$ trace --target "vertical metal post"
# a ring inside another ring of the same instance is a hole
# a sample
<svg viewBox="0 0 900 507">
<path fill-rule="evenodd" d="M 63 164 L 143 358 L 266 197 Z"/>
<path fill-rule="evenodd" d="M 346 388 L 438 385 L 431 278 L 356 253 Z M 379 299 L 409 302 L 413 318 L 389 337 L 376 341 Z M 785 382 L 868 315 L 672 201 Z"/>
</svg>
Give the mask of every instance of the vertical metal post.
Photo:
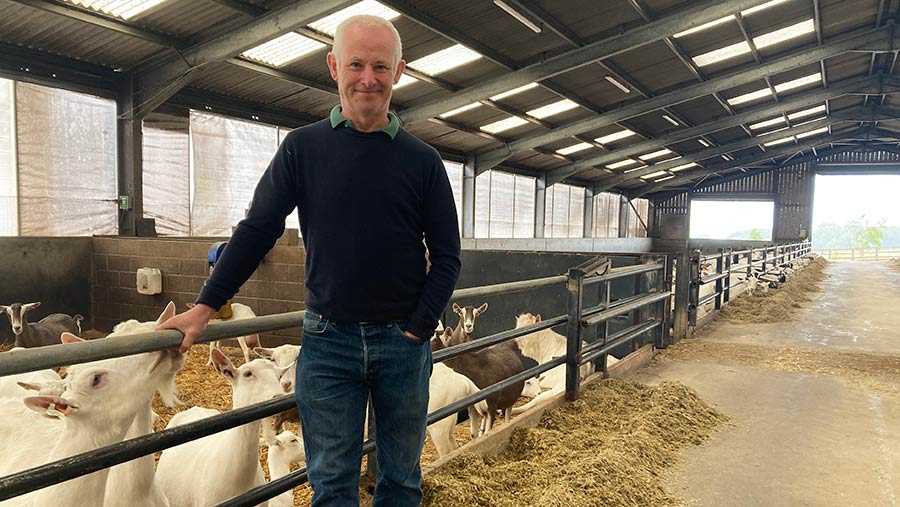
<svg viewBox="0 0 900 507">
<path fill-rule="evenodd" d="M 534 213 L 534 238 L 544 238 L 546 197 L 546 176 L 543 175 L 535 178 L 535 191 L 534 195 L 535 200 Z"/>
<path fill-rule="evenodd" d="M 728 303 L 730 299 L 731 273 L 732 259 L 733 255 L 732 253 L 733 249 L 729 247 L 726 251 L 724 271 L 727 275 L 724 279 L 725 283 L 723 289 L 723 303 Z"/>
<path fill-rule="evenodd" d="M 475 184 L 476 180 L 475 163 L 475 158 L 470 155 L 463 166 L 463 181 L 461 210 L 462 218 L 462 238 L 475 238 Z"/>
<path fill-rule="evenodd" d="M 583 212 L 583 238 L 593 238 L 593 221 L 594 199 L 594 193 L 592 188 L 585 188 Z"/>
<path fill-rule="evenodd" d="M 674 273 L 675 281 L 675 303 L 673 319 L 673 344 L 681 340 L 687 338 L 689 322 L 690 274 L 690 256 L 689 252 L 681 252 L 676 255 L 675 260 L 675 269 Z"/>
<path fill-rule="evenodd" d="M 608 309 L 611 302 L 611 281 L 602 282 L 602 289 L 601 298 L 603 302 L 603 308 Z M 602 334 L 601 338 L 604 345 L 607 343 L 609 334 L 609 319 L 599 327 L 598 332 Z M 608 354 L 601 354 L 598 359 L 601 371 L 605 373 L 606 369 Z"/>
<path fill-rule="evenodd" d="M 583 271 L 579 268 L 572 268 L 568 270 L 567 295 L 567 307 L 568 311 L 566 369 L 566 401 L 576 401 L 580 395 L 580 385 L 579 370 L 581 354 L 581 322 L 583 291 Z"/>
<path fill-rule="evenodd" d="M 768 270 L 768 247 L 764 247 L 763 251 L 762 252 L 762 270 L 765 274 Z"/>
<path fill-rule="evenodd" d="M 674 257 L 669 255 L 659 257 L 660 262 L 663 262 L 665 267 L 663 276 L 659 278 L 659 284 L 656 289 L 671 295 L 670 297 L 659 303 L 659 319 L 661 323 L 655 345 L 656 348 L 667 348 L 671 341 L 672 337 L 670 333 L 672 300 L 671 301 L 672 285 L 672 278 L 674 271 L 674 265 L 675 261 Z"/>
<path fill-rule="evenodd" d="M 690 326 L 696 326 L 700 285 L 699 281 L 700 275 L 700 250 L 693 250 L 690 255 L 688 274 L 690 287 L 689 294 L 688 314 Z"/>
<path fill-rule="evenodd" d="M 715 289 L 716 293 L 715 302 L 715 309 L 720 310 L 722 306 L 723 292 L 723 279 L 720 278 L 715 281 Z M 721 247 L 717 249 L 716 266 L 716 274 L 719 275 L 723 273 L 723 259 L 724 251 Z"/>
</svg>

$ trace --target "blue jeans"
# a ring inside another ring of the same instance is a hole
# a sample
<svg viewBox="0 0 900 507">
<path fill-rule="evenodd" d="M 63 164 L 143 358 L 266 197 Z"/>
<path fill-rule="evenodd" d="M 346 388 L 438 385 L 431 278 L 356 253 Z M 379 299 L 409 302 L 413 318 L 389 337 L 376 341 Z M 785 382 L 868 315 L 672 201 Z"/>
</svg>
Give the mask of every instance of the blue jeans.
<svg viewBox="0 0 900 507">
<path fill-rule="evenodd" d="M 358 487 L 367 401 L 371 394 L 375 417 L 378 472 L 373 507 L 418 506 L 422 500 L 420 458 L 424 442 L 432 360 L 430 341 L 414 341 L 403 334 L 400 323 L 351 323 L 331 321 L 307 310 L 296 372 L 296 399 L 301 419 L 309 480 L 314 493 L 311 507 L 332 507 L 359 506 Z"/>
</svg>

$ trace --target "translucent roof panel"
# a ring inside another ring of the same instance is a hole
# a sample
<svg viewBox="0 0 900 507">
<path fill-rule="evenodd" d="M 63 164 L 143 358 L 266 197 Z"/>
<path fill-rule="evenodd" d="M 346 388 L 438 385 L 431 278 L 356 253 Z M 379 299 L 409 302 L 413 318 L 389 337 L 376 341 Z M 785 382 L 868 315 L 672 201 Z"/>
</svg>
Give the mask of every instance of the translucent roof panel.
<svg viewBox="0 0 900 507">
<path fill-rule="evenodd" d="M 124 19 L 130 19 L 147 10 L 160 4 L 166 0 L 68 0 L 70 3 L 81 6 L 110 15 Z"/>
<path fill-rule="evenodd" d="M 578 107 L 578 104 L 568 99 L 564 99 L 532 110 L 526 112 L 529 115 L 539 119 L 547 118 Z"/>
<path fill-rule="evenodd" d="M 395 90 L 419 81 L 418 79 L 413 77 L 406 74 L 402 74 L 400 80 L 393 87 Z"/>
<path fill-rule="evenodd" d="M 567 155 L 581 151 L 594 147 L 589 143 L 583 142 L 556 150 L 556 153 L 563 155 Z"/>
<path fill-rule="evenodd" d="M 817 135 L 828 132 L 828 127 L 824 127 L 811 131 L 805 133 L 797 134 L 797 139 L 800 139 Z"/>
<path fill-rule="evenodd" d="M 493 96 L 489 98 L 494 101 L 500 100 L 525 91 L 538 87 L 538 83 L 531 83 Z"/>
<path fill-rule="evenodd" d="M 756 130 L 776 125 L 780 125 L 784 123 L 784 117 L 777 117 L 772 119 L 764 121 L 749 125 L 749 129 Z"/>
<path fill-rule="evenodd" d="M 440 118 L 445 118 L 460 114 L 478 107 L 482 104 L 476 102 L 447 112 L 439 115 Z"/>
<path fill-rule="evenodd" d="M 640 177 L 645 180 L 650 179 L 657 178 L 664 175 L 668 174 L 668 172 L 666 171 L 659 171 L 652 173 L 642 176 Z"/>
<path fill-rule="evenodd" d="M 692 163 L 688 163 L 677 166 L 670 169 L 671 172 L 676 172 L 688 169 L 689 168 L 697 166 L 698 164 L 694 162 L 690 162 Z"/>
<path fill-rule="evenodd" d="M 673 37 L 678 38 L 693 34 L 735 19 L 735 15 L 729 15 L 722 18 L 717 19 L 687 30 L 674 34 Z M 741 16 L 749 16 L 756 13 L 790 0 L 772 0 L 763 4 L 741 11 Z"/>
<path fill-rule="evenodd" d="M 485 125 L 480 127 L 481 130 L 492 134 L 498 133 L 518 127 L 528 123 L 527 121 L 518 117 L 511 117 Z"/>
<path fill-rule="evenodd" d="M 788 118 L 791 120 L 802 118 L 813 115 L 826 112 L 826 107 L 824 104 L 822 105 L 788 114 Z"/>
<path fill-rule="evenodd" d="M 779 139 L 764 143 L 766 147 L 779 145 L 794 141 L 794 136 L 789 136 L 791 137 L 787 137 Z"/>
<path fill-rule="evenodd" d="M 278 67 L 325 47 L 325 44 L 306 37 L 295 32 L 289 32 L 276 38 L 244 52 L 242 56 L 270 66 Z"/>
<path fill-rule="evenodd" d="M 799 37 L 803 35 L 815 32 L 815 26 L 813 18 L 757 37 L 756 36 L 753 40 L 758 49 L 761 49 L 783 42 Z"/>
<path fill-rule="evenodd" d="M 742 16 L 748 16 L 769 8 L 786 2 L 791 0 L 772 0 L 766 3 L 753 7 L 749 8 L 741 12 Z"/>
<path fill-rule="evenodd" d="M 662 157 L 669 154 L 674 153 L 670 150 L 665 148 L 660 150 L 639 156 L 640 160 L 651 160 Z"/>
<path fill-rule="evenodd" d="M 627 129 L 597 138 L 594 140 L 601 144 L 606 144 L 623 139 L 635 135 L 633 131 Z"/>
<path fill-rule="evenodd" d="M 775 91 L 779 93 L 804 86 L 811 84 L 816 84 L 821 82 L 821 73 L 817 72 L 817 73 L 809 75 L 779 84 L 774 85 Z"/>
<path fill-rule="evenodd" d="M 613 170 L 622 168 L 633 164 L 637 164 L 639 162 L 630 158 L 625 160 L 614 163 L 606 165 L 607 168 Z"/>
<path fill-rule="evenodd" d="M 655 180 L 656 183 L 666 181 L 674 178 L 676 176 L 672 175 L 671 175 Z"/>
<path fill-rule="evenodd" d="M 700 67 L 709 65 L 742 55 L 750 52 L 750 46 L 746 41 L 742 41 L 700 55 L 693 58 L 694 63 Z"/>
<path fill-rule="evenodd" d="M 333 37 L 339 24 L 351 16 L 364 14 L 376 16 L 388 20 L 392 20 L 400 16 L 399 13 L 373 0 L 364 0 L 311 23 L 308 26 L 316 30 L 329 35 Z"/>
<path fill-rule="evenodd" d="M 407 63 L 408 66 L 427 75 L 434 76 L 478 59 L 482 57 L 480 54 L 458 44 L 445 49 L 431 54 L 416 60 Z"/>
<path fill-rule="evenodd" d="M 772 97 L 770 89 L 767 87 L 755 91 L 746 93 L 733 98 L 726 100 L 731 105 L 737 105 L 757 100 L 763 98 L 768 98 Z"/>
</svg>

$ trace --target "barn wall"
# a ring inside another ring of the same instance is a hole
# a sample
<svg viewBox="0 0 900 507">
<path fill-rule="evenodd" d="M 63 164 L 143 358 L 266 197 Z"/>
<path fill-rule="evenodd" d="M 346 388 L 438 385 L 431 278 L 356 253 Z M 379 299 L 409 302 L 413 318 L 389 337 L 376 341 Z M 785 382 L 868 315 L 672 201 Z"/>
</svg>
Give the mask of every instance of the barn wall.
<svg viewBox="0 0 900 507">
<path fill-rule="evenodd" d="M 42 306 L 28 313 L 29 320 L 35 321 L 52 313 L 82 314 L 86 319 L 82 326 L 88 329 L 91 325 L 91 238 L 21 237 L 0 238 L 0 257 L 3 261 L 0 271 L 0 305 L 40 301 Z M 0 316 L 0 341 L 13 340 L 13 335 L 8 320 Z"/>
<path fill-rule="evenodd" d="M 106 237 L 94 237 L 93 242 L 94 311 L 97 330 L 110 331 L 115 324 L 125 319 L 155 320 L 169 300 L 174 301 L 179 313 L 186 310 L 185 304 L 193 302 L 208 276 L 207 252 L 211 244 L 228 238 L 152 239 Z M 289 241 L 281 239 L 243 287 L 234 301 L 248 305 L 259 315 L 302 310 L 305 291 L 302 281 L 304 277 L 304 257 L 302 248 L 288 245 Z M 163 293 L 158 295 L 140 295 L 136 289 L 136 270 L 142 267 L 159 268 L 163 274 Z M 299 337 L 299 328 L 276 331 L 261 338 L 266 345 L 284 342 L 286 338 Z"/>
</svg>

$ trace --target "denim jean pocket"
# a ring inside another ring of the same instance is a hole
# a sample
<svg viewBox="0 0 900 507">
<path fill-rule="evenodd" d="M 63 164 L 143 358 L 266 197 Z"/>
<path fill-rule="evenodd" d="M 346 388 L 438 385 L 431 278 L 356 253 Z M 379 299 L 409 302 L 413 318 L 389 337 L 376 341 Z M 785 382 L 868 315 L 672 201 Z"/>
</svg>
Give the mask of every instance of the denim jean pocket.
<svg viewBox="0 0 900 507">
<path fill-rule="evenodd" d="M 404 328 L 406 323 L 404 322 L 390 323 L 389 326 L 398 336 L 404 340 L 414 344 L 419 345 L 423 344 L 425 342 L 423 340 L 416 338 L 412 338 L 405 334 Z"/>
<path fill-rule="evenodd" d="M 303 325 L 303 332 L 314 335 L 319 335 L 325 332 L 328 322 L 328 320 L 317 314 L 307 311 L 304 318 Z"/>
</svg>

